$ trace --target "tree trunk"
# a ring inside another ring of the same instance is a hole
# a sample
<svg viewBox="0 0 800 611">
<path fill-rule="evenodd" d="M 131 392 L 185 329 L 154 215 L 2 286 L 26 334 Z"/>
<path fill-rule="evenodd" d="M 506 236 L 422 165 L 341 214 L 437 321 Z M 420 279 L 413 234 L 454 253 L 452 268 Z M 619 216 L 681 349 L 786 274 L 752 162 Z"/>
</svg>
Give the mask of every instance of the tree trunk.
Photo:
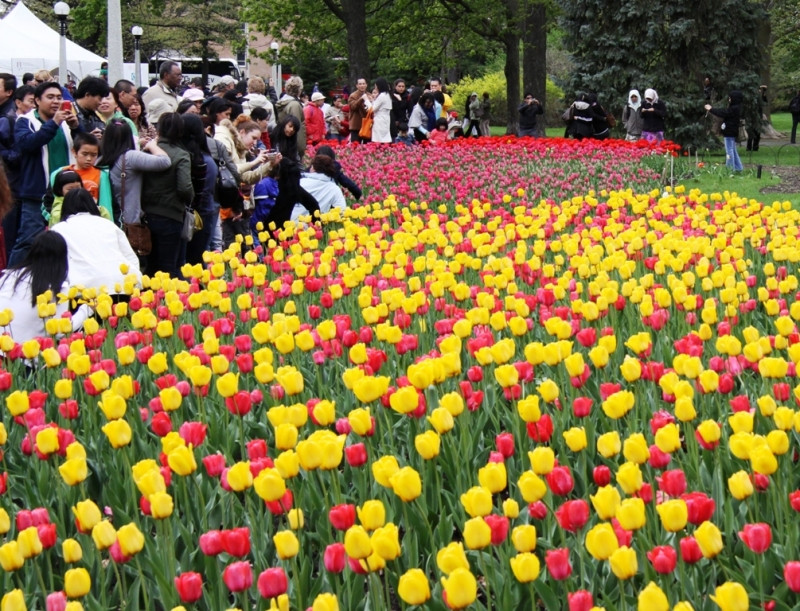
<svg viewBox="0 0 800 611">
<path fill-rule="evenodd" d="M 546 61 L 547 39 L 546 16 L 546 4 L 538 2 L 530 5 L 529 9 L 525 15 L 522 38 L 523 44 L 522 79 L 525 92 L 531 92 L 545 105 L 546 101 L 546 88 L 547 70 Z M 545 136 L 545 120 L 546 114 L 540 116 L 537 122 L 537 128 L 541 135 Z"/>
<path fill-rule="evenodd" d="M 520 65 L 520 30 L 512 25 L 519 14 L 519 0 L 506 0 L 506 6 L 507 28 L 503 36 L 506 55 L 504 71 L 507 82 L 507 134 L 518 134 L 518 106 L 521 98 L 520 91 L 520 78 L 521 74 Z"/>
<path fill-rule="evenodd" d="M 205 39 L 201 40 L 202 56 L 201 55 L 202 63 L 202 81 L 204 86 L 208 86 L 209 68 L 209 41 Z"/>
<path fill-rule="evenodd" d="M 366 0 L 342 0 L 341 4 L 345 18 L 345 24 L 347 32 L 348 62 L 348 75 L 350 83 L 354 85 L 359 78 L 370 79 L 370 63 L 367 45 L 366 16 Z"/>
<path fill-rule="evenodd" d="M 763 109 L 767 119 L 771 124 L 771 113 L 769 101 L 772 93 L 769 89 L 771 77 L 771 53 L 773 42 L 771 23 L 771 16 L 768 12 L 768 18 L 763 20 L 759 24 L 757 35 L 757 43 L 763 59 L 760 72 L 761 84 L 767 86 L 767 101 L 764 105 Z"/>
</svg>

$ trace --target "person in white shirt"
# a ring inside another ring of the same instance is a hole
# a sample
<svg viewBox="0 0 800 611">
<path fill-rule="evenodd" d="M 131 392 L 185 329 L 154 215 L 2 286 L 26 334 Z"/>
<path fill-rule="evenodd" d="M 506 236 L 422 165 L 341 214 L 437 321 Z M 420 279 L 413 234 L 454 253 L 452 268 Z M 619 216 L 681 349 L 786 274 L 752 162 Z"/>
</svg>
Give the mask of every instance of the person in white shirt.
<svg viewBox="0 0 800 611">
<path fill-rule="evenodd" d="M 329 212 L 334 208 L 338 208 L 343 214 L 346 208 L 346 201 L 341 189 L 335 180 L 336 168 L 333 159 L 326 155 L 317 154 L 313 159 L 308 172 L 304 172 L 301 176 L 300 185 L 307 192 L 318 202 L 321 215 Z M 310 214 L 305 207 L 297 202 L 292 213 L 292 220 L 296 221 L 302 216 Z"/>
<path fill-rule="evenodd" d="M 69 311 L 69 300 L 58 298 L 59 293 L 64 294 L 68 291 L 67 277 L 68 269 L 67 244 L 62 236 L 49 230 L 39 234 L 34 240 L 21 265 L 6 269 L 0 277 L 0 312 L 10 310 L 14 315 L 7 326 L 0 328 L 0 332 L 8 333 L 18 344 L 47 335 L 45 326 L 47 318 L 62 317 Z M 84 304 L 71 317 L 71 331 L 79 330 L 92 311 Z M 48 293 L 48 298 L 38 298 Z"/>
<path fill-rule="evenodd" d="M 72 286 L 100 289 L 104 288 L 110 294 L 122 293 L 126 279 L 133 275 L 138 283 L 140 276 L 139 260 L 131 247 L 125 234 L 112 222 L 99 216 L 99 211 L 90 194 L 85 189 L 74 189 L 65 196 L 62 208 L 62 221 L 52 226 L 52 231 L 59 233 L 67 243 L 70 274 L 69 279 Z M 128 268 L 122 272 L 123 265 Z"/>
</svg>

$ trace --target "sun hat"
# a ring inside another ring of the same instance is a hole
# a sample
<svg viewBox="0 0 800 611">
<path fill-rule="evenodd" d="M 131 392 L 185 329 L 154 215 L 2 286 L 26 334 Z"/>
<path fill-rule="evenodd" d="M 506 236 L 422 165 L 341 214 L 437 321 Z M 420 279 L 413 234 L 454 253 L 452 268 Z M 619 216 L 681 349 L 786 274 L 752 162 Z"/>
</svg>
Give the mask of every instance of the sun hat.
<svg viewBox="0 0 800 611">
<path fill-rule="evenodd" d="M 314 102 L 325 99 L 325 97 L 322 93 L 318 92 L 314 92 L 311 97 L 311 101 Z"/>
</svg>

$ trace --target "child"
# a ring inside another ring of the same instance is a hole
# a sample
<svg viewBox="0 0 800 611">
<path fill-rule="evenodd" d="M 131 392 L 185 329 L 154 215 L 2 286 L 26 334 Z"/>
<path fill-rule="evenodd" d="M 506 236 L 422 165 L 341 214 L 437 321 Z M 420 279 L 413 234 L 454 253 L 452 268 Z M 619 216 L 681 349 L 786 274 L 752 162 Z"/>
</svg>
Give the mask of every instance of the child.
<svg viewBox="0 0 800 611">
<path fill-rule="evenodd" d="M 51 178 L 50 185 L 43 198 L 42 209 L 42 214 L 50 227 L 60 221 L 60 212 L 64 197 L 70 190 L 84 187 L 81 178 L 74 170 L 63 168 L 54 172 Z"/>
<path fill-rule="evenodd" d="M 334 150 L 329 145 L 324 145 L 316 148 L 316 154 L 329 156 L 333 161 L 337 172 L 334 179 L 337 184 L 351 192 L 356 201 L 360 200 L 362 194 L 362 190 L 352 179 L 345 175 L 342 170 L 341 165 L 336 159 Z"/>
<path fill-rule="evenodd" d="M 112 192 L 108 169 L 94 166 L 99 154 L 99 143 L 96 137 L 90 133 L 80 132 L 73 138 L 73 149 L 75 156 L 75 164 L 67 168 L 73 170 L 80 176 L 84 187 L 92 196 L 100 208 L 107 210 L 110 219 L 113 215 Z"/>
<path fill-rule="evenodd" d="M 397 125 L 398 133 L 394 140 L 394 143 L 402 143 L 408 146 L 412 146 L 416 144 L 416 140 L 413 135 L 409 135 L 408 130 L 408 124 L 404 122 L 399 122 Z"/>
<path fill-rule="evenodd" d="M 444 144 L 448 139 L 449 132 L 448 129 L 448 119 L 441 117 L 436 120 L 435 129 L 429 133 L 429 141 L 434 144 L 439 145 Z"/>
<path fill-rule="evenodd" d="M 269 175 L 258 182 L 253 188 L 254 209 L 249 220 L 251 231 L 254 237 L 260 239 L 258 235 L 259 231 L 267 231 L 268 219 L 273 208 L 279 191 L 278 182 L 279 165 L 275 165 L 270 171 Z M 258 223 L 262 224 L 261 230 L 258 229 Z"/>
</svg>

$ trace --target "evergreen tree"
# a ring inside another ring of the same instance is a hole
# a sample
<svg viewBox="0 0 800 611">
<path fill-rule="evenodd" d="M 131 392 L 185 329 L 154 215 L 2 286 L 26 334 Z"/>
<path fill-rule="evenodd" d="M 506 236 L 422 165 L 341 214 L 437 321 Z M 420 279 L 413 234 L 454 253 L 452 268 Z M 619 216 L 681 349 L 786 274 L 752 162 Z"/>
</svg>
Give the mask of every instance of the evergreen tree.
<svg viewBox="0 0 800 611">
<path fill-rule="evenodd" d="M 723 102 L 730 90 L 739 89 L 744 93 L 749 113 L 754 112 L 759 83 L 759 73 L 764 51 L 758 47 L 758 25 L 767 17 L 761 5 L 737 0 L 674 0 L 668 4 L 638 0 L 562 0 L 565 46 L 572 51 L 575 67 L 570 86 L 574 92 L 595 91 L 605 108 L 619 116 L 626 102 L 628 90 L 636 87 L 642 94 L 646 88 L 655 88 L 667 105 L 667 138 L 693 148 L 707 145 L 703 90 L 703 78 L 710 76 Z"/>
</svg>

